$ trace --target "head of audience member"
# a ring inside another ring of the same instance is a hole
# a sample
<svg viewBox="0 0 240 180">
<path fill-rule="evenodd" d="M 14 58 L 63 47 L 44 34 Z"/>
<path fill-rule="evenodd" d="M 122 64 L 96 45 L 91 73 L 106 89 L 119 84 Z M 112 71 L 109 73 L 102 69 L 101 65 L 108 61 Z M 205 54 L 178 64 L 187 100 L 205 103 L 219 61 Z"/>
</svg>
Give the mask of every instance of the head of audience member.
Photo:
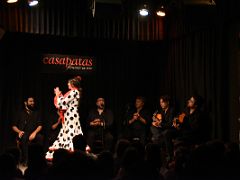
<svg viewBox="0 0 240 180">
<path fill-rule="evenodd" d="M 97 167 L 99 171 L 99 176 L 104 179 L 112 179 L 114 176 L 114 164 L 115 166 L 114 162 L 113 153 L 109 151 L 101 151 L 97 157 Z"/>
<path fill-rule="evenodd" d="M 14 147 L 10 147 L 6 149 L 6 153 L 7 153 L 11 154 L 14 158 L 17 164 L 18 162 L 19 164 L 20 158 L 20 149 L 18 147 L 12 146 Z"/>
<path fill-rule="evenodd" d="M 0 155 L 0 178 L 3 179 L 14 179 L 14 178 L 16 174 L 17 164 L 12 154 L 8 153 L 4 153 Z"/>
<path fill-rule="evenodd" d="M 70 157 L 70 154 L 68 150 L 66 149 L 61 148 L 57 149 L 54 151 L 52 163 L 54 164 L 52 165 L 60 164 L 66 160 Z"/>
<path fill-rule="evenodd" d="M 152 165 L 152 166 L 160 169 L 160 168 L 162 165 L 161 148 L 162 147 L 158 144 L 154 143 L 148 143 L 147 145 L 146 143 L 145 150 L 145 160 Z"/>
<path fill-rule="evenodd" d="M 82 134 L 81 134 L 74 136 L 72 141 L 73 141 L 74 150 L 79 151 L 85 152 L 86 151 L 87 143 L 87 142 L 85 138 Z"/>
<path fill-rule="evenodd" d="M 46 165 L 46 163 L 44 153 L 44 149 L 42 145 L 38 143 L 31 143 L 33 144 L 29 144 L 28 157 L 28 167 L 39 168 L 39 169 L 45 167 Z"/>
</svg>

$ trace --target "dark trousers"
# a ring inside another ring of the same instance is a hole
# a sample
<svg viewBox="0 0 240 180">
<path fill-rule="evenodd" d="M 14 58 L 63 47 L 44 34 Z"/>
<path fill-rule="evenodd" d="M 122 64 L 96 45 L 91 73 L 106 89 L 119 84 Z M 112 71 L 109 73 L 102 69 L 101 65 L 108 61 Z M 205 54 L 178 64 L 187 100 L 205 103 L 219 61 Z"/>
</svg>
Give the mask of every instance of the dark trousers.
<svg viewBox="0 0 240 180">
<path fill-rule="evenodd" d="M 113 136 L 110 132 L 106 131 L 103 130 L 99 128 L 100 129 L 92 129 L 87 132 L 87 142 L 90 147 L 94 152 L 96 148 L 96 146 L 102 146 L 103 151 L 104 150 L 107 150 L 112 151 L 113 149 Z"/>
<path fill-rule="evenodd" d="M 129 129 L 129 135 L 128 139 L 131 141 L 138 141 L 142 144 L 145 145 L 147 141 L 147 134 L 145 130 L 143 129 Z"/>
<path fill-rule="evenodd" d="M 34 140 L 30 141 L 29 142 L 29 138 L 30 134 L 29 133 L 25 133 L 22 137 L 22 138 L 18 140 L 20 151 L 21 152 L 20 161 L 22 163 L 27 163 L 28 161 L 28 148 L 30 144 L 36 143 L 42 145 L 43 145 L 43 135 L 42 135 L 38 133 L 35 138 Z"/>
<path fill-rule="evenodd" d="M 173 158 L 174 150 L 173 139 L 177 138 L 180 135 L 178 130 L 174 128 L 172 128 L 164 130 L 162 134 L 163 134 L 163 137 L 166 148 L 167 156 L 168 154 L 169 158 Z"/>
<path fill-rule="evenodd" d="M 164 130 L 160 127 L 151 126 L 150 128 L 151 136 L 151 141 L 154 143 L 160 143 L 163 135 L 162 136 L 163 131 Z"/>
</svg>

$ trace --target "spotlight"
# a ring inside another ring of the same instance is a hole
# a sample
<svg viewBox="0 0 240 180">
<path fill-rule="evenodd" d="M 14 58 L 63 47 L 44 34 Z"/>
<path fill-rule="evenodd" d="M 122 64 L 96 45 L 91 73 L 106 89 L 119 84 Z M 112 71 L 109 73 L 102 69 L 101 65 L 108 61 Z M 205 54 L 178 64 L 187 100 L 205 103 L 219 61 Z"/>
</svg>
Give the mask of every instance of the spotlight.
<svg viewBox="0 0 240 180">
<path fill-rule="evenodd" d="M 7 3 L 15 3 L 19 0 L 7 0 Z"/>
<path fill-rule="evenodd" d="M 139 10 L 139 14 L 142 16 L 148 16 L 149 12 L 149 11 L 146 4 L 145 4 L 142 6 L 144 7 Z"/>
<path fill-rule="evenodd" d="M 166 15 L 165 11 L 164 6 L 161 6 L 159 10 L 157 10 L 156 14 L 159 16 L 164 17 Z"/>
<path fill-rule="evenodd" d="M 28 0 L 29 7 L 30 6 L 34 6 L 38 4 L 39 3 L 38 0 Z"/>
</svg>

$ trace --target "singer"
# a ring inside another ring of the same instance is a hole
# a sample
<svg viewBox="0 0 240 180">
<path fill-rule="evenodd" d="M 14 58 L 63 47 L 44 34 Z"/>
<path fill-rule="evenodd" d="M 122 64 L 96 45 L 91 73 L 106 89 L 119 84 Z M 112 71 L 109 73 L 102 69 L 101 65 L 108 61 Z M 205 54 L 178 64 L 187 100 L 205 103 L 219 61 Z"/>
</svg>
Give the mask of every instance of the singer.
<svg viewBox="0 0 240 180">
<path fill-rule="evenodd" d="M 113 147 L 113 137 L 111 131 L 112 131 L 113 119 L 113 114 L 111 110 L 105 107 L 105 99 L 102 97 L 98 97 L 96 101 L 96 107 L 91 110 L 90 111 L 88 116 L 87 125 L 87 140 L 88 144 L 94 153 L 99 150 L 96 150 L 96 142 L 99 141 L 101 142 L 104 149 L 104 150 L 108 150 L 111 151 Z"/>
</svg>

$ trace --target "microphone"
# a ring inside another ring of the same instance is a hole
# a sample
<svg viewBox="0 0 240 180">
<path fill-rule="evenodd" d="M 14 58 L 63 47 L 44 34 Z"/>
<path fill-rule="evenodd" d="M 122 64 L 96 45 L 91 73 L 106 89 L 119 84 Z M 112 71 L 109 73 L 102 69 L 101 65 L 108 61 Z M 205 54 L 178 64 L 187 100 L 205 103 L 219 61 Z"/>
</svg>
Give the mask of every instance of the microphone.
<svg viewBox="0 0 240 180">
<path fill-rule="evenodd" d="M 156 121 L 155 117 L 156 119 L 157 117 L 156 116 L 158 112 L 158 110 L 157 110 L 153 113 L 153 117 L 151 118 L 154 118 L 153 121 Z"/>
<path fill-rule="evenodd" d="M 154 117 L 158 112 L 158 110 L 157 110 L 153 113 Z"/>
<path fill-rule="evenodd" d="M 125 107 L 127 113 L 130 109 L 130 103 L 127 103 Z"/>
</svg>

